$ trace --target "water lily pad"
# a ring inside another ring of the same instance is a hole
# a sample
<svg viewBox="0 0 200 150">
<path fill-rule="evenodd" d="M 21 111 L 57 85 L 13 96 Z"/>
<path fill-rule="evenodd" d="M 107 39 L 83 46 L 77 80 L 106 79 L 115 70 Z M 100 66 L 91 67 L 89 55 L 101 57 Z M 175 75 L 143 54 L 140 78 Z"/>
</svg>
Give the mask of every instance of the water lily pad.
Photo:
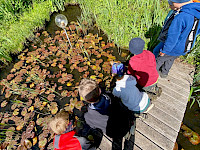
<svg viewBox="0 0 200 150">
<path fill-rule="evenodd" d="M 14 76 L 14 74 L 10 74 L 7 76 L 7 80 L 11 80 Z"/>
<path fill-rule="evenodd" d="M 59 85 L 58 90 L 62 90 L 63 88 L 64 87 L 60 86 Z"/>
<path fill-rule="evenodd" d="M 47 98 L 49 101 L 53 101 L 55 97 L 55 94 L 49 94 Z"/>
<path fill-rule="evenodd" d="M 24 116 L 25 116 L 27 112 L 27 108 L 25 106 L 21 112 L 21 115 Z"/>
<path fill-rule="evenodd" d="M 42 118 L 38 118 L 36 122 L 37 125 L 42 126 L 44 119 Z"/>
<path fill-rule="evenodd" d="M 14 116 L 17 116 L 19 113 L 19 109 L 15 109 L 13 113 Z"/>
<path fill-rule="evenodd" d="M 1 107 L 5 107 L 8 103 L 5 99 L 1 104 Z"/>
<path fill-rule="evenodd" d="M 81 110 L 82 106 L 84 106 L 84 103 L 81 101 L 79 101 L 75 103 L 75 107 L 80 110 Z"/>
<path fill-rule="evenodd" d="M 39 148 L 41 148 L 41 149 L 45 147 L 47 143 L 47 139 L 45 138 L 41 139 L 39 141 Z"/>
<path fill-rule="evenodd" d="M 26 139 L 24 142 L 24 146 L 28 149 L 30 149 L 32 146 L 32 144 L 30 140 Z"/>
<path fill-rule="evenodd" d="M 19 131 L 23 128 L 24 124 L 24 122 L 21 122 L 16 128 L 17 131 Z"/>
<path fill-rule="evenodd" d="M 9 98 L 10 97 L 12 93 L 10 91 L 6 90 L 5 98 Z"/>
</svg>

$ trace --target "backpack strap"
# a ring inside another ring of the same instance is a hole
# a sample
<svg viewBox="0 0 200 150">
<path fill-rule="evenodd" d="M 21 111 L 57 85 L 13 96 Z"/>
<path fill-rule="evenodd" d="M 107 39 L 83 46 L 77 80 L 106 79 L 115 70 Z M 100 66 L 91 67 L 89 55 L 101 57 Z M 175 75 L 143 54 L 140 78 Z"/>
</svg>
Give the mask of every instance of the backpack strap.
<svg viewBox="0 0 200 150">
<path fill-rule="evenodd" d="M 186 41 L 185 48 L 184 52 L 189 52 L 192 47 L 193 43 L 195 39 L 195 37 L 197 30 L 199 22 L 199 18 L 198 20 L 196 17 L 194 17 L 194 21 L 193 26 L 188 36 Z"/>
</svg>

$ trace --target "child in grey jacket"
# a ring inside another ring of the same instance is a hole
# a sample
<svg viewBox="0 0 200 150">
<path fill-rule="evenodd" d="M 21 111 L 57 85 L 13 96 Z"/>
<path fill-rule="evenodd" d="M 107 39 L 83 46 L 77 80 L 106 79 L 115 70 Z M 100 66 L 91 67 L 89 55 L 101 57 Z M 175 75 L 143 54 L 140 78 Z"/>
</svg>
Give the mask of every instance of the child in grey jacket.
<svg viewBox="0 0 200 150">
<path fill-rule="evenodd" d="M 135 78 L 131 75 L 124 75 L 125 69 L 124 65 L 121 63 L 111 63 L 112 65 L 112 75 L 116 77 L 117 81 L 116 80 L 116 85 L 113 90 L 113 92 L 112 92 L 114 96 L 121 98 L 122 102 L 128 109 L 132 111 L 136 114 L 141 114 L 146 112 L 150 110 L 153 106 L 153 103 L 152 106 L 148 96 L 147 93 L 139 91 L 139 90 L 136 86 L 137 82 Z"/>
</svg>

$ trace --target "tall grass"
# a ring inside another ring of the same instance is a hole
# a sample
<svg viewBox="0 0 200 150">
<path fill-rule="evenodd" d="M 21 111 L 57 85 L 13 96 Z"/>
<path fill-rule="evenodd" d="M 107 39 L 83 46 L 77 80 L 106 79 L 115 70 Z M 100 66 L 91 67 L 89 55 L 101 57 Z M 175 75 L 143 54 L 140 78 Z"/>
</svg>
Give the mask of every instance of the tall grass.
<svg viewBox="0 0 200 150">
<path fill-rule="evenodd" d="M 70 2 L 70 0 L 0 0 L 0 34 L 1 32 L 0 39 L 0 60 L 2 61 L 6 60 L 11 62 L 11 58 L 9 54 L 13 53 L 17 53 L 21 51 L 23 51 L 22 50 L 27 37 L 28 38 L 33 35 L 33 31 L 34 31 L 38 28 L 44 25 L 45 21 L 48 21 L 50 18 L 50 14 L 55 11 L 62 10 L 63 12 L 64 8 L 64 4 L 67 2 Z"/>
<path fill-rule="evenodd" d="M 98 0 L 100 1 L 92 0 L 84 0 L 86 1 L 79 0 L 75 0 L 78 2 L 85 5 L 81 5 L 82 10 L 88 10 L 83 12 L 83 13 L 87 12 L 87 14 L 83 16 L 91 16 L 90 13 L 92 12 L 94 18 L 96 18 L 96 21 L 99 27 L 108 35 L 109 39 L 110 40 L 114 40 L 116 44 L 122 47 L 127 47 L 129 42 L 131 38 L 135 37 L 139 37 L 143 38 L 147 42 L 149 41 L 145 38 L 145 34 L 151 26 L 156 24 L 161 26 L 163 21 L 166 16 L 167 10 L 167 0 L 164 4 L 159 2 L 161 1 L 159 0 Z M 165 6 L 165 8 L 161 7 L 161 4 Z"/>
</svg>

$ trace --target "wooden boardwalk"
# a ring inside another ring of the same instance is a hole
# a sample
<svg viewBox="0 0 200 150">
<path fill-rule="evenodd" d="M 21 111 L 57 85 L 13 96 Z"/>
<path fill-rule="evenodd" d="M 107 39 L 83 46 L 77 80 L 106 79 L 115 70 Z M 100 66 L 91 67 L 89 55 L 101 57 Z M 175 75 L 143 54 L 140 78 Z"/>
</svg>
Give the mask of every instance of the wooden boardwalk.
<svg viewBox="0 0 200 150">
<path fill-rule="evenodd" d="M 172 150 L 178 134 L 180 127 L 181 123 L 183 119 L 187 103 L 190 90 L 190 85 L 192 82 L 191 72 L 195 69 L 189 65 L 178 62 L 180 61 L 175 61 L 175 62 L 171 69 L 168 77 L 163 79 L 164 78 L 159 78 L 159 82 L 158 84 L 162 89 L 163 92 L 159 98 L 152 102 L 156 105 L 148 112 L 148 118 L 143 120 L 139 119 L 136 120 L 136 124 L 135 143 L 134 150 Z M 104 138 L 100 146 L 100 150 L 111 150 L 111 142 Z"/>
</svg>

